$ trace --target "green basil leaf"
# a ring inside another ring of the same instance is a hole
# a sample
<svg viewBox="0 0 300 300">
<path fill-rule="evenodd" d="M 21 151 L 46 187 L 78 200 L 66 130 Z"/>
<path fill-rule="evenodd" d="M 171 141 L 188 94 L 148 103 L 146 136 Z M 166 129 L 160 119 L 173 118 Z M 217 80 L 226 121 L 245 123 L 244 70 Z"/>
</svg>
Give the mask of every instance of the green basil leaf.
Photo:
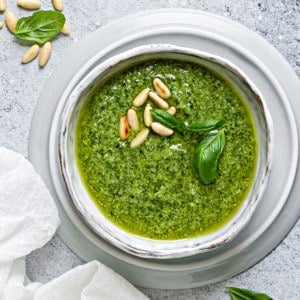
<svg viewBox="0 0 300 300">
<path fill-rule="evenodd" d="M 177 118 L 170 114 L 166 111 L 159 109 L 152 109 L 151 112 L 152 116 L 155 121 L 159 122 L 168 127 L 173 129 L 177 129 L 179 131 L 185 131 L 187 130 L 196 132 L 201 133 L 205 133 L 218 128 L 224 124 L 224 120 L 216 119 L 203 120 L 197 121 L 187 125 L 183 122 L 177 119 Z"/>
<path fill-rule="evenodd" d="M 203 184 L 210 184 L 215 180 L 218 160 L 224 148 L 225 142 L 225 136 L 224 131 L 221 131 L 216 134 L 205 137 L 200 143 L 197 148 L 194 155 L 193 162 L 193 167 Z"/>
<path fill-rule="evenodd" d="M 231 300 L 272 300 L 272 298 L 267 295 L 263 293 L 260 293 L 246 289 L 239 288 L 233 287 L 226 287 L 227 290 L 231 298 Z"/>
<path fill-rule="evenodd" d="M 185 127 L 186 127 L 184 123 L 166 111 L 159 109 L 154 109 L 150 110 L 152 116 L 155 121 L 159 122 L 168 127 L 173 129 L 177 129 L 178 131 L 182 131 L 186 129 Z"/>
<path fill-rule="evenodd" d="M 224 124 L 224 120 L 216 119 L 208 119 L 210 120 L 197 121 L 190 124 L 186 126 L 188 130 L 197 132 L 202 133 L 204 133 L 218 128 Z"/>
<path fill-rule="evenodd" d="M 17 23 L 15 31 L 15 36 L 20 39 L 32 43 L 36 43 L 41 45 L 47 42 L 52 39 L 58 34 L 59 34 L 64 25 L 66 20 L 64 15 L 62 13 L 55 11 L 37 11 L 32 16 L 20 18 Z"/>
</svg>

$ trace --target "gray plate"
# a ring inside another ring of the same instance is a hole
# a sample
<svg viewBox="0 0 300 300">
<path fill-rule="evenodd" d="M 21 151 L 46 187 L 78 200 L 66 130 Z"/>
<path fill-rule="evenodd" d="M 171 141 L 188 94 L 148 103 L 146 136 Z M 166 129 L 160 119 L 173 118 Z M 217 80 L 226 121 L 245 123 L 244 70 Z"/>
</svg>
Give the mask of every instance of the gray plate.
<svg viewBox="0 0 300 300">
<path fill-rule="evenodd" d="M 300 178 L 298 172 L 298 137 L 295 119 L 300 120 L 300 104 L 296 97 L 300 90 L 298 78 L 283 57 L 269 44 L 255 33 L 236 23 L 219 16 L 199 11 L 169 9 L 147 12 L 127 17 L 103 27 L 82 42 L 76 45 L 67 58 L 48 80 L 42 92 L 33 117 L 29 146 L 29 156 L 36 169 L 41 175 L 50 189 L 60 211 L 61 223 L 58 233 L 67 245 L 82 258 L 86 260 L 97 259 L 114 269 L 133 283 L 142 286 L 156 288 L 182 288 L 195 287 L 219 281 L 232 276 L 252 266 L 272 250 L 285 236 L 299 217 L 300 205 L 296 195 L 300 193 Z M 231 61 L 246 73 L 259 89 L 265 98 L 274 122 L 275 138 L 274 166 L 266 192 L 249 225 L 228 245 L 212 252 L 185 258 L 159 261 L 134 257 L 113 247 L 91 232 L 77 214 L 65 190 L 58 165 L 57 140 L 61 114 L 67 97 L 74 86 L 95 66 L 107 58 L 136 46 L 152 43 L 167 43 L 194 48 L 221 56 Z"/>
</svg>

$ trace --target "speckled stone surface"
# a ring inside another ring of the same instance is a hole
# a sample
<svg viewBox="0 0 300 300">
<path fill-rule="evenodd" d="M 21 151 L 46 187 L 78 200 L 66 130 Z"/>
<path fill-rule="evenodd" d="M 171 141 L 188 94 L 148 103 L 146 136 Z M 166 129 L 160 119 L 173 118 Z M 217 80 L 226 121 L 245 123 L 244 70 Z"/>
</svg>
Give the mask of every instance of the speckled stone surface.
<svg viewBox="0 0 300 300">
<path fill-rule="evenodd" d="M 120 17 L 147 9 L 175 7 L 181 7 L 199 9 L 219 14 L 237 21 L 265 37 L 286 59 L 300 77 L 300 27 L 300 0 L 263 0 L 259 1 L 249 0 L 238 1 L 234 0 L 141 0 L 112 0 L 108 1 L 96 0 L 75 1 L 65 0 L 65 7 L 64 11 L 68 23 L 72 29 L 72 33 L 70 37 L 61 36 L 53 42 L 54 51 L 48 65 L 43 69 L 39 69 L 36 61 L 27 65 L 20 65 L 20 58 L 27 48 L 18 43 L 6 28 L 0 29 L 0 146 L 4 146 L 27 156 L 29 131 L 32 115 L 41 90 L 51 72 L 63 61 L 69 50 L 75 43 L 83 39 L 90 33 L 107 23 Z M 300 298 L 300 222 L 294 228 L 280 245 L 262 261 L 250 269 L 239 275 L 226 281 L 197 289 L 175 290 L 140 289 L 152 299 L 203 299 L 207 300 L 230 299 L 225 290 L 225 286 L 237 286 L 266 292 L 275 299 L 284 299 L 295 300 Z M 27 257 L 27 273 L 30 279 L 34 281 L 46 282 L 84 262 L 65 246 L 57 235 L 48 244 Z M 15 0 L 7 0 L 9 10 L 15 11 L 20 17 L 31 13 L 17 8 Z M 42 0 L 43 9 L 52 9 L 51 0 Z M 4 15 L 0 13 L 0 21 L 4 21 Z"/>
</svg>

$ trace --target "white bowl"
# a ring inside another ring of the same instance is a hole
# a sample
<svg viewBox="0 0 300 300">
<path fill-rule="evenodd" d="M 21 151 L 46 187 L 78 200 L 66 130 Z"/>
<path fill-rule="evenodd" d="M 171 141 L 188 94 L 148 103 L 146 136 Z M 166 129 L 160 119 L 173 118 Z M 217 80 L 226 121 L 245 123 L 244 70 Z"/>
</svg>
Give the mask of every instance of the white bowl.
<svg viewBox="0 0 300 300">
<path fill-rule="evenodd" d="M 61 169 L 67 189 L 76 207 L 83 219 L 95 233 L 115 246 L 129 253 L 142 257 L 162 259 L 184 257 L 216 249 L 231 241 L 244 227 L 249 221 L 257 205 L 262 198 L 270 173 L 273 157 L 273 128 L 272 121 L 264 100 L 258 90 L 247 76 L 237 67 L 227 60 L 217 56 L 194 49 L 165 44 L 160 45 L 148 45 L 137 47 L 110 58 L 96 66 L 92 70 L 76 87 L 69 96 L 62 116 L 59 140 L 59 150 Z M 85 101 L 95 86 L 119 72 L 127 69 L 132 65 L 155 59 L 172 59 L 194 63 L 206 67 L 232 83 L 247 102 L 251 110 L 256 125 L 258 144 L 259 148 L 255 175 L 253 184 L 243 204 L 236 215 L 225 225 L 212 233 L 193 238 L 178 240 L 155 240 L 141 237 L 127 232 L 115 225 L 103 215 L 87 192 L 81 180 L 75 160 L 75 130 L 78 117 Z"/>
</svg>

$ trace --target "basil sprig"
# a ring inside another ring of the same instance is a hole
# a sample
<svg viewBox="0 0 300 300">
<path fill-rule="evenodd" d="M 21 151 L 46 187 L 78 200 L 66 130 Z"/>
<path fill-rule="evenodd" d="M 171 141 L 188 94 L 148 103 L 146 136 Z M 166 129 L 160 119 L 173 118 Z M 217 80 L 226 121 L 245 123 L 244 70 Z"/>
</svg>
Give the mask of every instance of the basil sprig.
<svg viewBox="0 0 300 300">
<path fill-rule="evenodd" d="M 210 184 L 215 180 L 216 176 L 217 166 L 218 160 L 224 148 L 225 142 L 225 136 L 224 131 L 221 131 L 216 134 L 207 136 L 201 141 L 196 150 L 193 159 L 193 165 L 194 169 L 202 182 L 202 183 L 206 184 Z"/>
<path fill-rule="evenodd" d="M 58 34 L 59 34 L 64 25 L 66 20 L 64 15 L 57 11 L 37 11 L 32 16 L 20 18 L 17 23 L 15 31 L 15 36 L 20 39 L 24 41 L 32 43 L 36 43 L 42 45 L 52 39 Z"/>
<path fill-rule="evenodd" d="M 267 295 L 263 293 L 260 293 L 246 289 L 239 288 L 233 287 L 226 287 L 227 290 L 231 298 L 231 300 L 272 300 L 272 298 Z"/>
<path fill-rule="evenodd" d="M 175 129 L 182 132 L 183 131 L 187 131 L 187 130 L 196 132 L 201 133 L 205 133 L 218 128 L 224 124 L 223 120 L 216 119 L 202 120 L 194 122 L 190 124 L 186 124 L 169 113 L 163 110 L 159 109 L 151 109 L 151 114 L 154 120 L 161 123 L 166 126 L 170 128 Z"/>
<path fill-rule="evenodd" d="M 218 160 L 224 148 L 225 142 L 225 135 L 224 131 L 219 131 L 219 132 L 211 134 L 203 138 L 196 150 L 193 159 L 193 166 L 199 178 L 203 184 L 209 184 L 215 181 Z M 190 124 L 187 124 L 165 111 L 160 109 L 154 109 L 150 111 L 154 120 L 161 123 L 166 126 L 170 128 L 175 129 L 181 132 L 188 131 L 198 132 L 202 134 L 207 133 L 218 128 L 224 124 L 223 120 L 216 119 L 202 120 L 196 121 Z"/>
</svg>

